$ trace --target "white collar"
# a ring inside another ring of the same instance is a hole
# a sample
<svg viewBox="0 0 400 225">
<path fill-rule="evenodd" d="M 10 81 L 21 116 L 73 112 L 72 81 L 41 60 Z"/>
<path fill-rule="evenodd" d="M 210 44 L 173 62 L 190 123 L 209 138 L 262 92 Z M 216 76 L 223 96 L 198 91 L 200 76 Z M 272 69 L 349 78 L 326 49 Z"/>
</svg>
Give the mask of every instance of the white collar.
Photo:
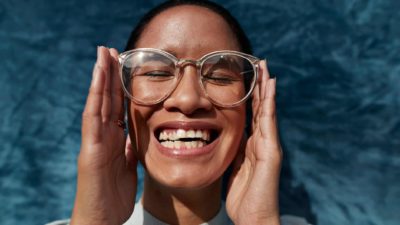
<svg viewBox="0 0 400 225">
<path fill-rule="evenodd" d="M 168 225 L 168 224 L 161 221 L 152 215 L 147 211 L 143 208 L 143 206 L 139 200 L 135 205 L 134 212 L 128 220 L 122 225 Z M 209 221 L 205 223 L 199 224 L 202 225 L 227 225 L 232 224 L 226 212 L 225 206 L 224 202 L 221 202 L 221 207 L 217 215 Z"/>
</svg>

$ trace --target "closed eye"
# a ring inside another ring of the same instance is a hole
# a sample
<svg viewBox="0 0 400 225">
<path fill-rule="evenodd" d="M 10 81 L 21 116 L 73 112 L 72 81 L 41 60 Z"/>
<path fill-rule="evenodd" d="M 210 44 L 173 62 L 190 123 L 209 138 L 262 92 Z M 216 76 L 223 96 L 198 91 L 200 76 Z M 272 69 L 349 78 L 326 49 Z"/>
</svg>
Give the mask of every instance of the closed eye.
<svg viewBox="0 0 400 225">
<path fill-rule="evenodd" d="M 213 84 L 220 85 L 228 85 L 233 83 L 234 82 L 238 81 L 240 80 L 234 77 L 235 76 L 219 73 L 214 73 L 210 74 L 206 74 L 202 76 L 203 83 L 204 82 L 209 82 Z"/>
<path fill-rule="evenodd" d="M 147 78 L 147 80 L 161 81 L 173 79 L 175 75 L 168 71 L 156 70 L 152 70 L 154 71 L 148 71 L 146 72 L 142 71 L 139 75 L 139 73 L 132 75 L 136 77 L 138 77 L 139 76 L 145 78 Z"/>
<path fill-rule="evenodd" d="M 166 71 L 160 71 L 156 70 L 158 71 L 152 71 L 141 74 L 145 76 L 158 77 L 164 77 L 173 76 L 170 72 Z"/>
</svg>

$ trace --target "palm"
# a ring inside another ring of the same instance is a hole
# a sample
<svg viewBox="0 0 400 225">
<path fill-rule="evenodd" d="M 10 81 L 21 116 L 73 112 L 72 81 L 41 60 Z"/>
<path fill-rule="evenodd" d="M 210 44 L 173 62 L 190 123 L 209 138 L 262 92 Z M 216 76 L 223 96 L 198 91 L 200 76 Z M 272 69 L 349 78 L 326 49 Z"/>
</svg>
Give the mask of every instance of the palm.
<svg viewBox="0 0 400 225">
<path fill-rule="evenodd" d="M 136 191 L 137 175 L 135 170 L 127 166 L 125 154 L 125 138 L 123 130 L 112 122 L 104 123 L 98 120 L 98 124 L 92 123 L 101 127 L 98 138 L 99 142 L 92 144 L 91 151 L 87 156 L 81 158 L 88 158 L 93 159 L 81 164 L 90 164 L 81 166 L 86 168 L 83 170 L 92 171 L 97 171 L 96 174 L 90 175 L 97 180 L 100 184 L 107 187 L 102 194 L 102 201 L 106 202 L 109 207 L 110 214 L 120 217 L 123 222 L 131 215 L 133 208 Z"/>
<path fill-rule="evenodd" d="M 100 48 L 98 59 L 93 74 L 93 78 L 82 120 L 82 143 L 78 165 L 78 186 L 72 221 L 82 221 L 100 224 L 99 220 L 108 224 L 121 224 L 128 219 L 133 210 L 136 191 L 137 176 L 136 171 L 136 159 L 127 159 L 126 155 L 131 155 L 130 142 L 125 137 L 123 129 L 117 125 L 115 121 L 122 119 L 124 111 L 123 106 L 123 96 L 120 82 L 118 74 L 118 53 L 114 50 L 109 50 L 105 48 Z"/>
<path fill-rule="evenodd" d="M 275 218 L 278 214 L 278 199 L 277 201 L 280 166 L 282 155 L 277 132 L 274 100 L 275 92 L 275 81 L 270 79 L 265 65 L 264 67 L 261 82 L 257 85 L 259 90 L 255 90 L 253 102 L 253 115 L 252 134 L 247 140 L 243 153 L 242 159 L 235 163 L 233 173 L 230 182 L 226 204 L 228 213 L 235 223 L 240 224 L 244 222 L 248 223 L 252 219 L 257 222 L 261 218 Z"/>
</svg>

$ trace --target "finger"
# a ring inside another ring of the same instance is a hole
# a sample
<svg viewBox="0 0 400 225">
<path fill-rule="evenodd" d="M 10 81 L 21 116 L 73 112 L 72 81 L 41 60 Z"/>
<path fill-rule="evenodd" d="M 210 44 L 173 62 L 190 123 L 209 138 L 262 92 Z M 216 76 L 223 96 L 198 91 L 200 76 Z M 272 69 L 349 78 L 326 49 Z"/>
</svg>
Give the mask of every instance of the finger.
<svg viewBox="0 0 400 225">
<path fill-rule="evenodd" d="M 253 92 L 252 109 L 252 127 L 253 131 L 255 129 L 256 121 L 258 113 L 259 106 L 260 102 L 260 96 L 259 98 L 260 93 L 259 92 L 259 88 L 260 84 L 258 82 L 255 87 L 254 94 Z"/>
<path fill-rule="evenodd" d="M 262 136 L 271 140 L 276 141 L 278 140 L 277 120 L 276 117 L 276 105 L 275 101 L 276 91 L 276 78 L 272 79 L 269 79 L 267 84 L 268 88 L 268 89 L 265 94 L 264 99 L 262 102 L 260 117 L 260 122 L 262 125 L 260 128 Z"/>
<path fill-rule="evenodd" d="M 100 55 L 98 65 L 101 70 L 103 70 L 104 76 L 105 78 L 103 90 L 103 98 L 101 111 L 103 123 L 110 120 L 111 110 L 111 86 L 110 75 L 111 59 L 109 51 L 106 47 L 101 46 L 98 50 Z"/>
<path fill-rule="evenodd" d="M 275 99 L 276 95 L 276 78 L 271 79 L 270 76 L 266 60 L 261 66 L 264 76 L 263 83 L 262 87 L 263 87 L 261 95 L 261 99 L 262 105 L 260 111 L 261 116 L 263 119 L 262 124 L 263 124 L 261 132 L 264 136 L 269 134 L 269 137 L 277 143 L 279 143 L 278 138 L 278 133 L 276 115 L 276 103 Z"/>
<path fill-rule="evenodd" d="M 98 50 L 98 56 L 93 71 L 91 84 L 86 102 L 85 108 L 82 115 L 82 135 L 84 136 L 90 133 L 88 140 L 96 141 L 100 136 L 98 132 L 99 128 L 99 123 L 94 122 L 97 120 L 101 121 L 102 117 L 101 112 L 103 100 L 103 92 L 105 81 L 105 75 L 103 70 L 99 66 L 99 62 L 102 56 Z M 83 138 L 83 142 L 87 139 Z"/>
<path fill-rule="evenodd" d="M 112 101 L 111 114 L 111 118 L 112 120 L 116 120 L 118 119 L 122 120 L 124 115 L 124 97 L 122 89 L 121 81 L 120 76 L 120 71 L 119 61 L 118 59 L 119 55 L 117 50 L 111 47 L 110 52 L 112 60 L 111 67 L 111 97 Z"/>
<path fill-rule="evenodd" d="M 84 112 L 83 111 L 84 116 L 100 116 L 101 114 L 102 96 L 104 84 L 104 75 L 101 70 L 98 66 L 96 61 L 96 63 L 94 66 L 91 84 L 90 86 L 89 93 L 87 98 L 85 107 Z"/>
<path fill-rule="evenodd" d="M 267 87 L 267 82 L 269 79 L 269 75 L 267 67 L 266 62 L 264 59 L 261 63 L 262 76 L 261 80 L 260 93 L 261 102 L 265 98 Z"/>
<path fill-rule="evenodd" d="M 259 74 L 257 79 L 255 88 L 253 93 L 252 110 L 252 130 L 254 130 L 257 122 L 257 118 L 260 101 L 260 87 L 262 76 L 263 76 L 261 68 L 258 68 L 258 74 Z"/>
<path fill-rule="evenodd" d="M 264 61 L 263 59 L 264 63 L 262 66 L 262 67 L 265 72 L 266 78 L 268 81 L 271 77 L 268 69 L 268 63 L 265 59 Z"/>
</svg>

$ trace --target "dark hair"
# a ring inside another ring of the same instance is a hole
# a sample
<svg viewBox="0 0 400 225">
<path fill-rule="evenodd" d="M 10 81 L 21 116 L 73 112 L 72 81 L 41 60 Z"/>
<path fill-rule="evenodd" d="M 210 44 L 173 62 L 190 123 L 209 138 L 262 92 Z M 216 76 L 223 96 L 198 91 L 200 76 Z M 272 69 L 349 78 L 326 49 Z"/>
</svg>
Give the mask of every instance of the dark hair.
<svg viewBox="0 0 400 225">
<path fill-rule="evenodd" d="M 248 54 L 252 54 L 252 50 L 250 42 L 237 20 L 232 16 L 228 10 L 221 6 L 216 3 L 206 0 L 171 0 L 163 3 L 150 10 L 147 14 L 144 15 L 131 33 L 129 39 L 125 48 L 125 51 L 135 48 L 135 46 L 145 28 L 153 18 L 162 12 L 166 10 L 177 6 L 186 5 L 191 5 L 203 7 L 208 9 L 214 12 L 222 17 L 227 23 L 230 27 L 234 35 L 235 35 L 240 46 L 241 51 Z"/>
</svg>

